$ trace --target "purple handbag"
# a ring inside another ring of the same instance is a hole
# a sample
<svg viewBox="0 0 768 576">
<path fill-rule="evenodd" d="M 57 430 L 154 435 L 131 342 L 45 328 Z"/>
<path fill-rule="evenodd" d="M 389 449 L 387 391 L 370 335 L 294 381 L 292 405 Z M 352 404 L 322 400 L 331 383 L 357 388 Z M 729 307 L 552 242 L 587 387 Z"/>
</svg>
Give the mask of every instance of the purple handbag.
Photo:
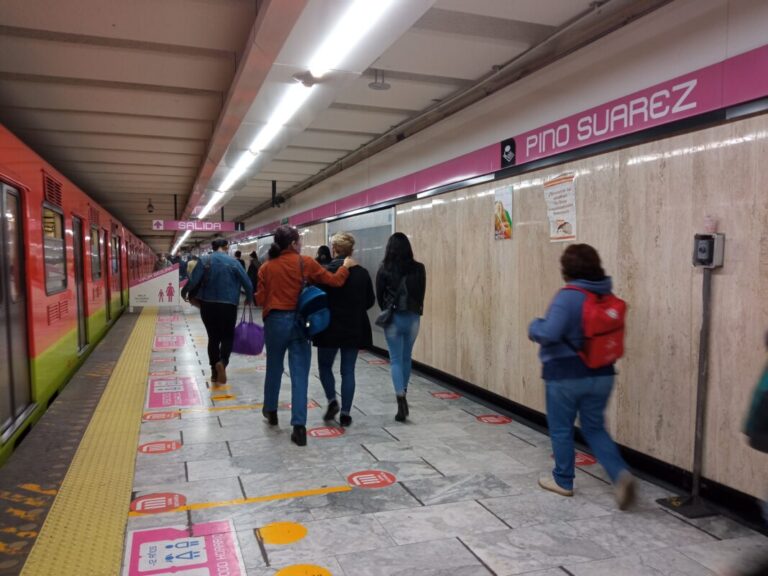
<svg viewBox="0 0 768 576">
<path fill-rule="evenodd" d="M 251 306 L 245 306 L 243 310 L 240 323 L 236 326 L 232 351 L 239 354 L 256 356 L 262 353 L 264 346 L 264 328 L 253 321 L 253 315 Z M 245 317 L 247 307 L 250 316 L 247 322 Z"/>
</svg>

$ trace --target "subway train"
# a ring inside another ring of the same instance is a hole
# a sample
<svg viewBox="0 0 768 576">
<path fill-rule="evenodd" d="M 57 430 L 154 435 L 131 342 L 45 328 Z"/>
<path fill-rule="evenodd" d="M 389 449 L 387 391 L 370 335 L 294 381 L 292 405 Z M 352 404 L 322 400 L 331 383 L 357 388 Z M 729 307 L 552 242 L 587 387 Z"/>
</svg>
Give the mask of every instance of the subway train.
<svg viewBox="0 0 768 576">
<path fill-rule="evenodd" d="M 150 249 L 115 218 L 0 124 L 0 300 L 0 424 L 0 467 L 4 463 L 33 424 L 40 418 L 71 376 L 127 306 L 130 282 L 152 272 L 155 257 Z"/>
</svg>

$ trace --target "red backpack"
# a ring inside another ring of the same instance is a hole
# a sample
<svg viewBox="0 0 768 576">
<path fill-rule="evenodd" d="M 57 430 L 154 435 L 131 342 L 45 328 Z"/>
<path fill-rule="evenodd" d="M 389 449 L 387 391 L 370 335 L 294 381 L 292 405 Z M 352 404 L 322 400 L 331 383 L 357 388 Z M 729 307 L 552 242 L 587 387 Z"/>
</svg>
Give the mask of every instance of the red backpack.
<svg viewBox="0 0 768 576">
<path fill-rule="evenodd" d="M 582 327 L 585 339 L 582 349 L 577 352 L 588 368 L 598 368 L 611 365 L 623 355 L 624 347 L 624 326 L 627 306 L 626 302 L 611 293 L 605 294 L 597 294 L 585 289 L 572 285 L 566 285 L 563 289 L 580 291 L 586 296 L 582 310 Z"/>
</svg>

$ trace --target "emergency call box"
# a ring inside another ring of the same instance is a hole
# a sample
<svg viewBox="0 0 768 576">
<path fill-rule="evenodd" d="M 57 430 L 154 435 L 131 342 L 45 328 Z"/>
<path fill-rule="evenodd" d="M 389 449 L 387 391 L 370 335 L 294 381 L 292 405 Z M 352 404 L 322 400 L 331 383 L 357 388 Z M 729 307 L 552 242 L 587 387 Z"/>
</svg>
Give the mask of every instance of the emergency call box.
<svg viewBox="0 0 768 576">
<path fill-rule="evenodd" d="M 694 267 L 711 268 L 723 267 L 724 259 L 724 252 L 725 234 L 714 233 L 712 234 L 695 234 L 694 240 L 693 263 Z"/>
</svg>

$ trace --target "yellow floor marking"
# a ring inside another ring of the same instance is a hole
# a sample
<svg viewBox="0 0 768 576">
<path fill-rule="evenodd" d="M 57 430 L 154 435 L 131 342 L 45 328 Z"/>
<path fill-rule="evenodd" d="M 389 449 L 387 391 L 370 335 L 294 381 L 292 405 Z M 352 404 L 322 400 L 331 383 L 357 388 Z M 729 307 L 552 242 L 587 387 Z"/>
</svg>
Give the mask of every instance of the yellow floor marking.
<svg viewBox="0 0 768 576">
<path fill-rule="evenodd" d="M 235 499 L 224 501 L 189 504 L 165 511 L 163 513 L 179 512 L 240 505 L 254 503 L 297 498 L 343 492 L 347 492 L 353 489 L 349 486 L 338 486 L 332 487 L 276 494 L 258 497 Z M 131 511 L 129 516 L 145 516 L 147 513 Z"/>
<path fill-rule="evenodd" d="M 20 494 L 14 493 L 0 489 L 0 499 L 23 504 L 30 506 L 45 506 L 49 500 L 44 498 L 38 498 L 30 497 Z"/>
<path fill-rule="evenodd" d="M 259 404 L 242 405 L 230 406 L 210 407 L 198 408 L 189 408 L 180 410 L 181 413 L 195 413 L 210 412 L 230 410 L 243 410 L 263 408 L 263 404 L 259 403 Z"/>
<path fill-rule="evenodd" d="M 290 522 L 276 522 L 258 529 L 264 544 L 283 545 L 293 543 L 304 538 L 308 532 L 306 527 L 298 523 Z"/>
<path fill-rule="evenodd" d="M 33 538 L 37 536 L 38 532 L 26 530 L 28 531 L 18 529 L 15 527 L 10 526 L 10 527 L 1 528 L 0 533 L 9 534 L 13 534 L 19 537 L 24 538 Z"/>
<path fill-rule="evenodd" d="M 38 538 L 21 572 L 22 576 L 39 576 L 45 574 L 97 575 L 101 576 L 118 575 L 121 570 L 125 532 L 134 474 L 134 467 L 146 391 L 157 309 L 145 307 L 138 319 L 113 371 Z"/>
<path fill-rule="evenodd" d="M 235 400 L 237 396 L 230 394 L 221 394 L 219 395 L 215 395 L 211 396 L 211 399 L 215 401 L 226 401 Z"/>
<path fill-rule="evenodd" d="M 216 385 L 212 385 L 210 389 L 215 392 L 227 391 L 231 390 L 231 386 L 227 385 L 222 385 L 218 386 Z"/>
<path fill-rule="evenodd" d="M 293 565 L 284 568 L 278 571 L 274 576 L 332 576 L 332 574 L 326 569 L 322 567 L 314 565 Z"/>
<path fill-rule="evenodd" d="M 20 484 L 19 488 L 32 492 L 38 493 L 51 496 L 55 496 L 59 492 L 55 489 L 42 489 L 40 485 L 34 484 Z"/>
<path fill-rule="evenodd" d="M 12 508 L 7 508 L 6 511 L 10 515 L 23 520 L 27 520 L 31 521 L 36 520 L 46 511 L 43 509 L 37 509 L 29 511 Z"/>
<path fill-rule="evenodd" d="M 12 555 L 21 554 L 23 550 L 29 543 L 27 542 L 16 542 L 8 544 L 0 542 L 0 553 L 8 555 Z"/>
</svg>

